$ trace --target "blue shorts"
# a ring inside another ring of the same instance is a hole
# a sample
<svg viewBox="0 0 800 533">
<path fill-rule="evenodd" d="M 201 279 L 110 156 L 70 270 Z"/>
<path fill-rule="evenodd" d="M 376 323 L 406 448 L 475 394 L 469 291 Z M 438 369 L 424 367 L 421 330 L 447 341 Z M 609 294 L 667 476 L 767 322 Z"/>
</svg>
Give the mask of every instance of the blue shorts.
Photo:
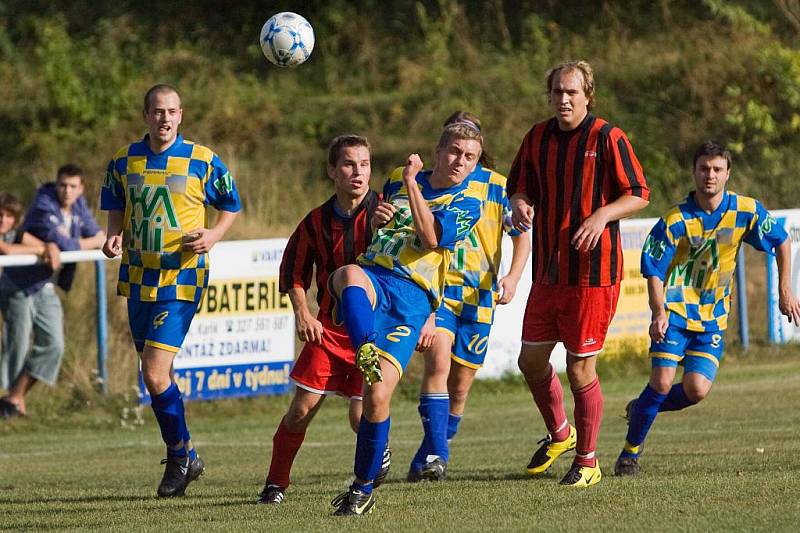
<svg viewBox="0 0 800 533">
<path fill-rule="evenodd" d="M 699 373 L 714 382 L 723 354 L 723 331 L 705 332 L 696 332 L 669 325 L 663 343 L 651 342 L 650 351 L 653 367 L 676 367 L 681 363 L 684 368 L 684 373 L 691 372 Z"/>
<path fill-rule="evenodd" d="M 128 299 L 128 305 L 129 325 L 137 352 L 142 353 L 145 345 L 147 345 L 175 353 L 179 351 L 198 307 L 197 303 L 191 301 L 175 300 L 148 302 Z"/>
<path fill-rule="evenodd" d="M 433 310 L 426 291 L 409 279 L 399 277 L 387 269 L 373 266 L 361 267 L 370 280 L 376 295 L 374 330 L 376 334 L 375 343 L 379 355 L 393 364 L 398 370 L 401 376 L 415 349 L 421 329 Z"/>
<path fill-rule="evenodd" d="M 481 323 L 469 320 L 465 320 L 457 316 L 443 304 L 436 312 L 436 324 L 437 332 L 441 331 L 449 336 L 452 341 L 451 359 L 462 365 L 473 369 L 477 369 L 483 366 L 488 347 L 491 324 Z"/>
</svg>

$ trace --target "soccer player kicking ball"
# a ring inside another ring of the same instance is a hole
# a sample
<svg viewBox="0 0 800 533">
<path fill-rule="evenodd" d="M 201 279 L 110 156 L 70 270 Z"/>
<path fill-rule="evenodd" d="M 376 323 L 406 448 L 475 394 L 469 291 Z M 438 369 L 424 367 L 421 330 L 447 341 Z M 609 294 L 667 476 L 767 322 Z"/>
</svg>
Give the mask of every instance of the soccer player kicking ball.
<svg viewBox="0 0 800 533">
<path fill-rule="evenodd" d="M 530 475 L 540 475 L 546 472 L 557 458 L 568 451 L 577 450 L 571 467 L 559 483 L 573 487 L 586 487 L 599 483 L 602 474 L 594 453 L 603 411 L 603 397 L 596 369 L 597 356 L 602 352 L 608 327 L 615 312 L 623 270 L 623 258 L 618 219 L 629 216 L 648 205 L 649 191 L 642 169 L 624 132 L 589 112 L 594 105 L 594 83 L 592 69 L 588 63 L 579 61 L 558 65 L 547 74 L 547 90 L 554 117 L 534 125 L 524 139 L 509 174 L 508 189 L 515 228 L 533 227 L 533 282 L 523 322 L 522 345 L 518 363 L 548 431 L 526 469 Z M 567 351 L 567 373 L 575 404 L 574 414 L 575 426 L 570 425 L 565 412 L 562 386 L 549 361 L 554 345 L 562 341 Z"/>
<path fill-rule="evenodd" d="M 467 238 L 457 242 L 445 281 L 444 298 L 435 315 L 435 331 L 432 345 L 424 351 L 425 368 L 421 386 L 419 409 L 425 436 L 410 466 L 406 480 L 413 482 L 426 480 L 437 481 L 445 478 L 449 459 L 449 442 L 457 433 L 469 391 L 477 371 L 484 363 L 496 304 L 507 304 L 513 297 L 530 252 L 530 237 L 511 227 L 511 212 L 506 192 L 506 178 L 491 169 L 491 161 L 484 150 L 476 168 L 469 177 L 469 186 L 480 193 L 483 202 L 481 218 Z M 504 232 L 512 236 L 513 256 L 509 273 L 498 281 Z M 461 111 L 450 116 L 443 125 L 462 124 L 482 133 L 481 121 L 474 114 Z"/>
<path fill-rule="evenodd" d="M 744 241 L 760 251 L 776 255 L 779 277 L 779 307 L 781 312 L 797 324 L 800 319 L 800 304 L 791 289 L 791 251 L 786 232 L 757 200 L 725 190 L 730 176 L 731 160 L 730 152 L 717 142 L 707 141 L 696 150 L 693 160 L 695 189 L 684 201 L 667 212 L 652 229 L 644 245 L 641 262 L 641 272 L 647 279 L 652 321 L 650 326 L 652 370 L 650 380 L 638 398 L 628 404 L 629 425 L 624 447 L 615 465 L 615 475 L 636 475 L 641 470 L 638 461 L 648 431 L 659 412 L 680 410 L 700 402 L 709 394 L 723 354 L 723 337 L 730 307 L 730 287 L 740 246 Z M 681 383 L 673 384 L 677 367 L 681 362 L 684 368 Z"/>
<path fill-rule="evenodd" d="M 176 90 L 166 85 L 155 85 L 145 94 L 143 115 L 150 131 L 143 139 L 119 150 L 109 164 L 101 195 L 101 209 L 108 211 L 108 230 L 103 252 L 108 257 L 122 256 L 117 293 L 128 298 L 129 323 L 136 350 L 139 355 L 143 380 L 152 399 L 152 407 L 166 445 L 165 471 L 156 493 L 161 497 L 182 496 L 188 484 L 204 473 L 204 463 L 193 447 L 185 418 L 182 394 L 173 378 L 172 364 L 190 326 L 208 283 L 209 263 L 207 253 L 224 235 L 240 211 L 240 201 L 233 177 L 218 156 L 208 148 L 186 140 L 177 132 L 182 120 L 181 100 Z M 206 204 L 219 211 L 215 225 L 206 229 Z"/>
<path fill-rule="evenodd" d="M 422 162 L 416 153 L 409 156 L 406 166 L 395 171 L 384 186 L 384 197 L 388 203 L 376 209 L 376 217 L 383 226 L 379 228 L 366 252 L 358 258 L 359 265 L 348 265 L 337 270 L 331 277 L 331 288 L 338 301 L 335 318 L 343 320 L 353 346 L 357 346 L 356 361 L 367 385 L 364 390 L 364 412 L 359 426 L 354 467 L 355 480 L 348 490 L 333 500 L 336 515 L 362 515 L 371 511 L 374 505 L 373 484 L 381 465 L 390 429 L 390 400 L 417 343 L 422 326 L 441 301 L 445 275 L 448 269 L 453 246 L 468 234 L 480 216 L 481 198 L 468 187 L 467 177 L 475 168 L 482 152 L 483 138 L 479 132 L 464 125 L 454 125 L 444 129 L 437 146 L 433 171 L 422 171 Z"/>
<path fill-rule="evenodd" d="M 327 288 L 329 276 L 334 269 L 355 262 L 357 257 L 365 251 L 371 239 L 370 222 L 381 197 L 369 188 L 371 173 L 370 147 L 366 138 L 355 135 L 343 135 L 333 139 L 329 147 L 327 173 L 334 184 L 335 192 L 328 200 L 308 213 L 289 239 L 280 267 L 279 287 L 281 292 L 288 294 L 295 313 L 295 323 L 298 336 L 305 344 L 290 374 L 296 385 L 295 395 L 273 438 L 272 458 L 264 487 L 257 503 L 278 504 L 284 501 L 293 462 L 302 444 L 307 429 L 327 395 L 338 394 L 350 399 L 350 426 L 357 432 L 362 412 L 362 375 L 355 365 L 354 349 L 343 327 L 334 325 L 331 316 L 333 299 Z M 316 318 L 310 313 L 307 302 L 307 294 L 315 269 L 316 297 L 319 310 Z M 382 472 L 384 478 L 388 471 L 390 453 L 387 448 Z"/>
</svg>

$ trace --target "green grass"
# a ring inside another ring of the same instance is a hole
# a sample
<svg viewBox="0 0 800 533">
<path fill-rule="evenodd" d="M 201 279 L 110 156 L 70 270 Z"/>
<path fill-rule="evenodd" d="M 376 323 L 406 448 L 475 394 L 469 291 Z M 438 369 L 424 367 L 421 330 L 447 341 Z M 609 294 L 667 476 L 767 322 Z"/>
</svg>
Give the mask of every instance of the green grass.
<svg viewBox="0 0 800 533">
<path fill-rule="evenodd" d="M 774 350 L 761 349 L 762 357 L 740 356 L 725 364 L 711 396 L 696 408 L 660 416 L 648 438 L 641 477 L 617 479 L 610 474 L 626 428 L 621 415 L 625 402 L 640 390 L 647 377 L 618 371 L 603 379 L 607 407 L 597 451 L 606 478 L 589 490 L 564 489 L 556 484 L 569 466 L 569 459 L 558 460 L 550 474 L 531 480 L 521 473 L 544 429 L 527 391 L 519 379 L 477 384 L 452 452 L 449 477 L 445 483 L 412 485 L 401 482 L 422 430 L 408 388 L 394 399 L 392 433 L 394 460 L 391 478 L 379 491 L 375 513 L 363 519 L 331 518 L 330 499 L 343 489 L 352 465 L 354 437 L 347 427 L 345 402 L 331 398 L 314 422 L 295 463 L 293 482 L 285 504 L 273 508 L 252 504 L 261 487 L 271 448 L 271 436 L 287 404 L 287 397 L 188 405 L 193 437 L 208 465 L 207 475 L 190 488 L 188 497 L 165 501 L 153 497 L 161 473 L 159 435 L 150 411 L 145 409 L 141 423 L 129 410 L 122 425 L 122 401 L 57 418 L 18 420 L 0 425 L 0 529 L 246 530 L 299 531 L 442 531 L 571 530 L 604 531 L 705 530 L 794 531 L 800 515 L 800 450 L 797 413 L 800 408 L 800 361 L 792 347 L 770 356 Z"/>
</svg>

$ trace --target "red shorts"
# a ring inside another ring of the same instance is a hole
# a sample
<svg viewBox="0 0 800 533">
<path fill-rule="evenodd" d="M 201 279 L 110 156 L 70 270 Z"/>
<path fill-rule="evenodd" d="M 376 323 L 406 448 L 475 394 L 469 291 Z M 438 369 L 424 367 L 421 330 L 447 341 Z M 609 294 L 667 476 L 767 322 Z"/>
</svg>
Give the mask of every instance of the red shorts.
<svg viewBox="0 0 800 533">
<path fill-rule="evenodd" d="M 318 394 L 325 395 L 338 394 L 353 399 L 361 399 L 363 379 L 361 373 L 355 366 L 354 351 L 348 336 L 344 328 L 335 326 L 328 321 L 323 320 L 323 328 L 322 340 L 320 344 L 306 343 L 297 359 L 289 376 L 299 388 Z"/>
<path fill-rule="evenodd" d="M 529 345 L 546 344 L 562 341 L 569 354 L 581 357 L 592 356 L 602 351 L 608 328 L 615 312 L 620 290 L 620 284 L 603 287 L 589 287 L 535 284 L 531 289 L 527 304 L 523 323 L 522 342 Z"/>
</svg>

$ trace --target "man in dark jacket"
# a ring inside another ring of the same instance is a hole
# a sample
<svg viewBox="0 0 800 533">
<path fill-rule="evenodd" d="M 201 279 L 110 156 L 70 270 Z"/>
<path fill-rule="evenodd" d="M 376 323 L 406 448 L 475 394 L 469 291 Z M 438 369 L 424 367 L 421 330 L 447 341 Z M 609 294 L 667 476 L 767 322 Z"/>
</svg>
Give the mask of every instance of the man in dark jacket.
<svg viewBox="0 0 800 533">
<path fill-rule="evenodd" d="M 55 290 L 56 285 L 68 292 L 74 278 L 76 264 L 67 264 L 55 269 L 50 262 L 33 266 L 6 268 L 0 281 L 0 309 L 3 315 L 7 333 L 3 347 L 4 357 L 9 359 L 12 384 L 6 396 L 0 399 L 0 416 L 7 418 L 26 413 L 25 396 L 37 381 L 52 385 L 56 382 L 64 351 L 63 309 Z M 54 243 L 62 251 L 100 248 L 105 241 L 105 236 L 90 211 L 83 196 L 82 169 L 69 163 L 58 169 L 56 181 L 40 187 L 26 215 L 20 231 L 29 233 L 46 243 Z M 33 331 L 33 347 L 29 345 Z"/>
</svg>

